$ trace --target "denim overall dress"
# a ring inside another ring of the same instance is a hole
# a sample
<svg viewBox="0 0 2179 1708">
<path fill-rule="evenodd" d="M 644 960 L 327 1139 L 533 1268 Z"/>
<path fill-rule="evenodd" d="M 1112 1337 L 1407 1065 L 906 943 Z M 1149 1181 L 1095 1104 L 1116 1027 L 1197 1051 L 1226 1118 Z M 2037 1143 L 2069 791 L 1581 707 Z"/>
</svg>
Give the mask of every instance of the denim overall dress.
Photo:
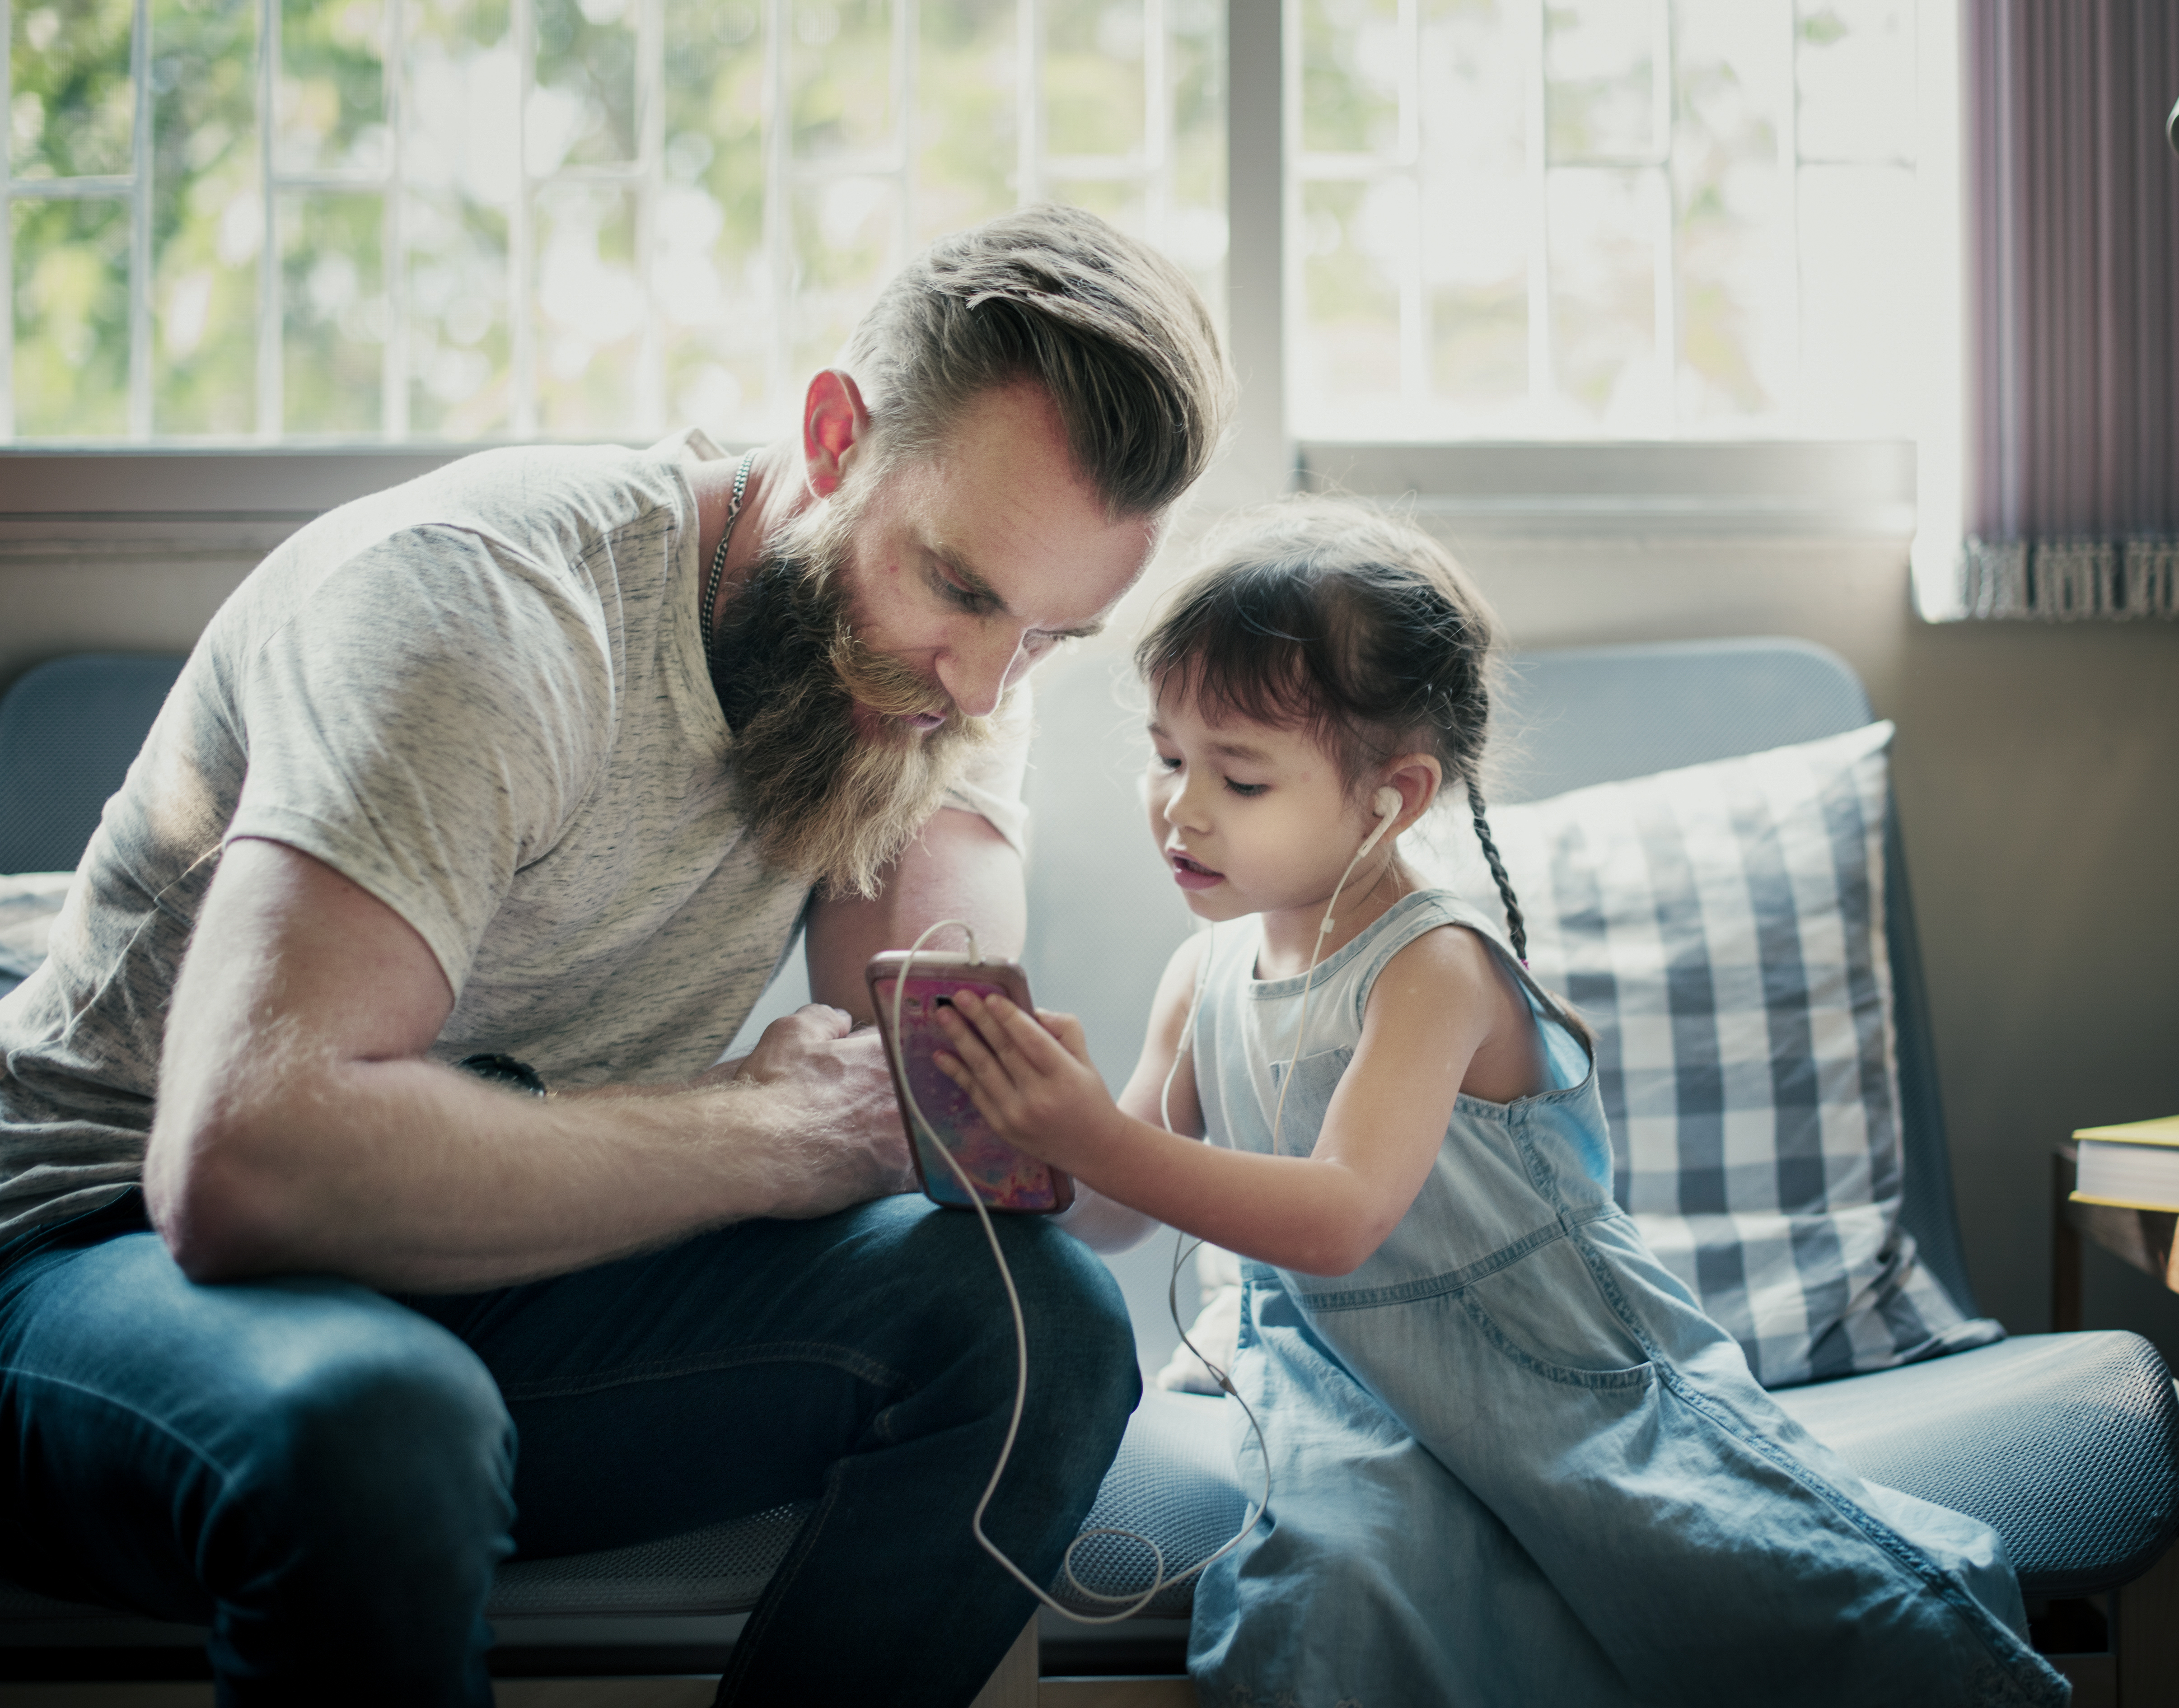
<svg viewBox="0 0 2179 1708">
<path fill-rule="evenodd" d="M 1261 1421 L 1273 1475 L 1266 1519 L 1241 1547 L 1205 1570 L 1196 1591 L 1188 1667 L 1205 1708 L 1411 1708 L 1438 1703 L 1524 1708 L 1638 1703 L 1939 1708 L 2065 1703 L 2069 1687 L 2025 1645 L 2022 1599 L 1996 1535 L 1978 1520 L 1862 1481 L 1767 1398 L 1733 1340 L 1656 1260 L 1611 1196 L 1611 1157 L 1592 1062 L 1485 917 L 1443 891 L 1408 895 L 1313 975 L 1307 1048 L 1287 1088 L 1279 1150 L 1307 1154 L 1356 1044 L 1374 979 L 1400 948 L 1441 925 L 1473 928 L 1505 959 L 1538 1017 L 1556 1088 L 1503 1105 L 1459 1096 L 1429 1181 L 1385 1245 L 1350 1276 L 1320 1278 L 1248 1262 L 1234 1383 Z M 1248 920 L 1215 931 L 1193 1040 L 1198 1088 L 1211 1141 L 1264 1152 L 1293 1048 L 1304 980 L 1254 978 L 1261 930 Z M 1262 1450 L 1236 1407 L 1235 1445 L 1244 1489 L 1262 1487 Z"/>
</svg>

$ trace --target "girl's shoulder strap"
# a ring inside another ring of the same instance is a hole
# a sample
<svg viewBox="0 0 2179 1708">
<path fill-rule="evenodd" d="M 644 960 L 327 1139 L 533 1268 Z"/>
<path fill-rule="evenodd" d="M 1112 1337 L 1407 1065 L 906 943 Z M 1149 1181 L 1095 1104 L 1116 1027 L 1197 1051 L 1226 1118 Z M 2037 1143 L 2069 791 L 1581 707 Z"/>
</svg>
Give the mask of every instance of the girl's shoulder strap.
<svg viewBox="0 0 2179 1708">
<path fill-rule="evenodd" d="M 1559 998 L 1535 980 L 1525 964 L 1513 952 L 1498 919 L 1449 890 L 1432 889 L 1416 891 L 1401 899 L 1372 928 L 1378 934 L 1353 988 L 1354 1018 L 1358 1028 L 1364 1020 L 1369 997 L 1375 979 L 1393 955 L 1430 931 L 1446 925 L 1461 925 L 1476 933 L 1499 956 L 1544 1012 L 1565 1024 L 1570 1018 Z"/>
<path fill-rule="evenodd" d="M 1209 925 L 1195 935 L 1198 950 L 1183 1047 L 1193 1050 L 1207 1035 L 1215 1037 L 1217 1028 L 1216 1011 L 1242 989 L 1254 965 L 1257 936 L 1252 918 Z"/>
<path fill-rule="evenodd" d="M 1421 890 L 1402 897 L 1369 928 L 1367 950 L 1353 970 L 1351 986 L 1354 1023 L 1358 1029 L 1365 1017 L 1369 994 L 1378 977 L 1394 955 L 1430 931 L 1451 924 L 1484 926 L 1480 915 L 1451 891 L 1441 890 Z"/>
</svg>

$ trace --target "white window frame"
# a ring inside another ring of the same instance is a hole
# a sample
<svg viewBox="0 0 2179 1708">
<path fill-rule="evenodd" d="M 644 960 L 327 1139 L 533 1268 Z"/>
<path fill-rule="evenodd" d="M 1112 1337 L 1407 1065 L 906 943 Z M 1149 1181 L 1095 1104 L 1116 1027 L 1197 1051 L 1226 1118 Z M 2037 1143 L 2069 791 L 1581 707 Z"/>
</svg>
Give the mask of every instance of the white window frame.
<svg viewBox="0 0 2179 1708">
<path fill-rule="evenodd" d="M 1680 98 L 1672 0 L 1619 0 L 1650 7 L 1653 47 L 1652 145 L 1638 152 L 1574 159 L 1554 159 L 1548 142 L 1547 0 L 1524 0 L 1519 19 L 1523 41 L 1522 67 L 1529 210 L 1526 299 L 1527 395 L 1532 405 L 1549 400 L 1556 384 L 1553 352 L 1552 255 L 1547 209 L 1553 180 L 1599 170 L 1638 175 L 1659 193 L 1651 195 L 1655 346 L 1667 367 L 1677 366 L 1680 263 L 1671 193 L 1673 115 Z M 1286 59 L 1287 220 L 1299 222 L 1308 186 L 1319 183 L 1402 184 L 1418 204 L 1421 196 L 1423 94 L 1414 75 L 1424 52 L 1421 0 L 1397 0 L 1394 25 L 1399 42 L 1396 139 L 1391 148 L 1356 151 L 1310 151 L 1301 131 L 1302 84 L 1298 11 L 1288 8 Z M 1775 162 L 1785 202 L 1777 232 L 1788 253 L 1779 276 L 1794 300 L 1783 317 L 1797 327 L 1791 390 L 1798 392 L 1801 226 L 1797 215 L 1804 169 L 1834 166 L 1917 167 L 1911 156 L 1831 157 L 1803 149 L 1798 114 L 1798 4 L 1778 0 L 1776 24 L 1786 37 L 1786 108 L 1778 128 Z M 1400 396 L 1403 402 L 1430 397 L 1428 281 L 1422 245 L 1411 247 L 1397 276 Z M 1665 387 L 1663 438 L 1678 437 L 1679 390 Z M 1299 298 L 1302 257 L 1298 246 L 1287 256 L 1289 289 Z M 1918 14 L 1939 0 L 1918 0 Z"/>
<path fill-rule="evenodd" d="M 386 78 L 386 156 L 381 169 L 283 167 L 275 123 L 281 52 L 282 0 L 256 0 L 259 215 L 255 439 L 283 449 L 299 442 L 285 424 L 281 203 L 293 193 L 370 194 L 381 198 L 381 253 L 388 332 L 381 356 L 380 441 L 406 446 L 436 445 L 410 440 L 408 272 L 403 216 L 412 136 L 399 74 Z M 536 194 L 557 186 L 599 186 L 633 192 L 635 205 L 634 271 L 646 282 L 654 276 L 665 175 L 665 0 L 634 0 L 634 158 L 532 172 L 528 129 L 535 73 L 536 0 L 510 0 L 510 32 L 522 94 L 516 101 L 517 185 L 508 224 L 509 441 L 538 437 L 535 249 Z M 892 134 L 875 146 L 812 161 L 793 153 L 786 47 L 793 0 L 760 0 L 765 47 L 765 246 L 776 329 L 768 382 L 771 396 L 789 395 L 796 257 L 788 229 L 795 188 L 846 178 L 890 179 L 895 192 L 886 271 L 907 260 L 914 221 L 917 0 L 893 0 L 888 73 Z M 1172 149 L 1172 101 L 1167 84 L 1167 0 L 1143 0 L 1144 129 L 1141 147 L 1117 155 L 1052 155 L 1047 151 L 1041 60 L 1047 0 L 1014 0 L 1020 107 L 1015 176 L 1022 200 L 1035 200 L 1054 180 L 1135 185 L 1154 238 L 1165 220 Z M 133 0 L 130 77 L 134 101 L 132 171 L 103 177 L 16 179 L 0 146 L 0 276 L 11 280 L 14 200 L 96 200 L 128 202 L 131 217 L 128 289 L 129 366 L 127 441 L 189 452 L 154 438 L 151 311 L 152 111 L 148 67 L 149 0 Z M 637 360 L 637 419 L 666 431 L 664 347 L 655 311 L 645 318 Z M 98 442 L 15 441 L 13 392 L 14 315 L 0 318 L 0 443 L 57 449 Z M 379 48 L 382 66 L 402 67 L 408 50 L 406 0 L 384 0 Z M 11 11 L 24 0 L 0 0 L 0 90 L 8 88 Z"/>
<path fill-rule="evenodd" d="M 1298 302 L 1284 237 L 1291 205 L 1284 172 L 1290 47 L 1282 6 L 1271 0 L 1227 0 L 1228 189 L 1227 344 L 1244 396 L 1233 437 L 1206 484 L 1205 501 L 1217 507 L 1329 481 L 1359 495 L 1409 500 L 1463 534 L 1541 537 L 1754 535 L 1911 539 L 1918 510 L 1932 559 L 1958 539 L 1959 403 L 1955 371 L 1950 418 L 1920 442 L 1795 441 L 1367 444 L 1297 439 L 1288 425 L 1285 363 L 1289 315 Z M 295 525 L 328 507 L 468 452 L 471 445 L 387 444 L 217 446 L 16 444 L 0 452 L 0 546 L 103 517 L 178 524 Z M 1957 20 L 1952 4 L 1924 0 L 1924 134 L 1933 140 L 1929 200 L 1941 214 L 1956 208 Z M 1958 301 L 1957 245 L 1939 255 L 1926 286 L 1937 301 Z M 132 409 L 149 401 L 148 367 L 132 370 Z M 1029 159 L 1040 138 L 1024 137 L 1024 167 L 1080 164 Z M 139 108 L 140 168 L 150 126 Z M 764 0 L 776 15 L 788 0 Z M 1038 0 L 1019 0 L 1031 19 Z"/>
</svg>

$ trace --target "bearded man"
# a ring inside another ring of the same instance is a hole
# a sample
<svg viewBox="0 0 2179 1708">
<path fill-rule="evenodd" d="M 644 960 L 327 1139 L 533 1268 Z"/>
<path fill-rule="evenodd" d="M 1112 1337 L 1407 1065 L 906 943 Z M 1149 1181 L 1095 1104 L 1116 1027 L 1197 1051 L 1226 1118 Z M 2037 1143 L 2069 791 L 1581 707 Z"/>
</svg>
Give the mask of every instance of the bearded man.
<svg viewBox="0 0 2179 1708">
<path fill-rule="evenodd" d="M 992 1670 L 1032 1604 L 974 1541 L 968 1519 L 1004 1437 L 1016 1382 L 1010 1317 L 976 1224 L 916 1198 L 861 975 L 868 955 L 954 917 L 1009 952 L 1021 941 L 1024 672 L 1059 639 L 1094 631 L 1150 556 L 1162 517 L 1216 441 L 1228 384 L 1204 307 L 1176 269 L 1087 215 L 1047 206 L 942 242 L 897 279 L 806 399 L 800 440 L 729 462 L 697 435 L 660 447 L 492 451 L 320 518 L 266 560 L 211 623 L 90 846 L 42 968 L 0 1008 L 0 1421 L 8 1448 L 0 1571 L 53 1592 L 208 1624 L 222 1703 L 489 1704 L 483 1606 L 498 1560 L 631 1545 L 797 1502 L 816 1503 L 737 1645 L 722 1701 L 961 1703 Z M 1093 1497 L 1138 1392 L 1128 1322 L 1108 1274 L 1064 1233 L 1031 1218 L 1001 1227 L 1035 1349 L 1024 1432 L 985 1527 L 1009 1557 L 1047 1580 Z M 744 1061 L 718 1061 L 801 927 L 816 1004 L 772 1026 Z"/>
</svg>

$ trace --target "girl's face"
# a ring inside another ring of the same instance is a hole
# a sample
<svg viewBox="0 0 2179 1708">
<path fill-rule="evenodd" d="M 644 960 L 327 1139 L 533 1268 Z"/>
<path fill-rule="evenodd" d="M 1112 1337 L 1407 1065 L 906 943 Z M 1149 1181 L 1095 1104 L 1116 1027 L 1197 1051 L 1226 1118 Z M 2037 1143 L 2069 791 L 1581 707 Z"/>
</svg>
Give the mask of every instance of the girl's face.
<svg viewBox="0 0 2179 1708">
<path fill-rule="evenodd" d="M 1147 799 L 1150 829 L 1191 911 L 1212 922 L 1294 909 L 1322 909 L 1354 852 L 1378 823 L 1366 803 L 1353 798 L 1331 758 L 1301 732 L 1244 720 L 1211 724 L 1186 698 L 1161 691 L 1154 698 L 1149 731 L 1154 751 L 1149 764 Z"/>
</svg>

